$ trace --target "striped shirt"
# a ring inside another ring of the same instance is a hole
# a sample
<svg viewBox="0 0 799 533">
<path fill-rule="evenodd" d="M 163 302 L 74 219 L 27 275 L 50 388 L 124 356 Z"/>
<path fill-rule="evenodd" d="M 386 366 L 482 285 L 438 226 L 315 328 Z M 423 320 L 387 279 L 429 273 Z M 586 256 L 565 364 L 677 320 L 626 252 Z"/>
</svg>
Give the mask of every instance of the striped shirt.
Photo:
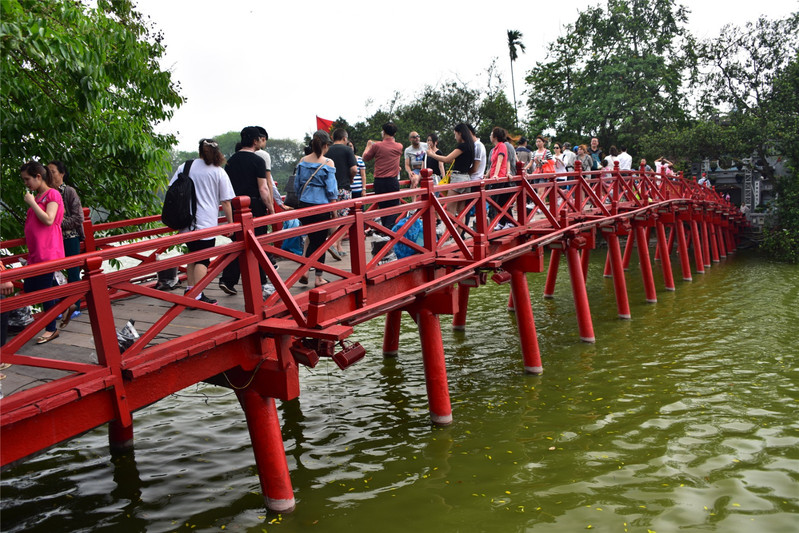
<svg viewBox="0 0 799 533">
<path fill-rule="evenodd" d="M 357 164 L 357 172 L 352 181 L 351 186 L 351 191 L 356 192 L 363 192 L 363 186 L 361 174 L 361 169 L 365 169 L 366 165 L 360 156 L 356 156 Z"/>
</svg>

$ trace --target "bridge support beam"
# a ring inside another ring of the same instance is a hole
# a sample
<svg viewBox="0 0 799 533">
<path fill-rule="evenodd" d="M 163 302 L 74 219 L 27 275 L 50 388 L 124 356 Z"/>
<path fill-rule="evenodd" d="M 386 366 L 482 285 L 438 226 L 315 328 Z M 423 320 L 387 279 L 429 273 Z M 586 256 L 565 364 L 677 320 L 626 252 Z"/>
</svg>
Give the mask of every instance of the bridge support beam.
<svg viewBox="0 0 799 533">
<path fill-rule="evenodd" d="M 639 260 L 647 302 L 650 303 L 657 303 L 657 298 L 649 251 L 647 236 L 647 228 L 642 224 L 636 224 L 636 237 L 638 241 L 638 250 Z"/>
<path fill-rule="evenodd" d="M 422 350 L 427 393 L 431 419 L 434 424 L 442 426 L 451 424 L 453 419 L 449 393 L 443 344 L 438 315 L 434 314 L 430 309 L 420 306 L 414 315 L 419 328 Z"/>
<path fill-rule="evenodd" d="M 701 235 L 702 247 L 704 264 L 705 270 L 711 267 L 708 223 L 704 215 L 701 222 Z"/>
<path fill-rule="evenodd" d="M 579 251 L 571 242 L 566 250 L 567 262 L 575 305 L 580 338 L 583 342 L 594 343 L 595 339 L 587 294 L 586 285 L 583 277 Z"/>
<path fill-rule="evenodd" d="M 235 391 L 243 409 L 247 422 L 259 475 L 260 482 L 266 506 L 271 512 L 292 512 L 296 506 L 288 468 L 280 425 L 274 398 L 263 396 L 252 387 Z"/>
<path fill-rule="evenodd" d="M 626 240 L 624 253 L 623 260 L 623 270 L 628 271 L 632 253 L 632 251 L 636 238 L 635 231 L 629 233 Z"/>
<path fill-rule="evenodd" d="M 711 253 L 712 262 L 718 263 L 720 261 L 719 256 L 719 252 L 717 234 L 717 227 L 715 223 L 711 222 L 709 225 L 709 229 L 710 233 L 709 237 Z"/>
<path fill-rule="evenodd" d="M 609 266 L 611 271 L 614 284 L 614 290 L 617 306 L 618 317 L 622 319 L 630 319 L 631 315 L 628 298 L 625 279 L 620 245 L 618 235 L 615 231 L 604 233 L 608 244 L 608 250 Z"/>
<path fill-rule="evenodd" d="M 465 331 L 467 312 L 470 293 L 470 286 L 459 283 L 458 286 L 457 298 L 458 306 L 457 311 L 453 314 L 452 329 L 458 331 Z"/>
<path fill-rule="evenodd" d="M 678 253 L 680 258 L 681 270 L 684 281 L 692 281 L 690 266 L 688 255 L 688 249 L 683 220 L 679 219 L 675 223 L 675 229 L 677 233 L 678 247 Z"/>
<path fill-rule="evenodd" d="M 717 230 L 717 237 L 720 257 L 725 260 L 727 255 L 727 250 L 725 242 L 724 229 L 723 227 L 719 226 Z"/>
<path fill-rule="evenodd" d="M 543 297 L 549 299 L 554 298 L 555 287 L 561 254 L 561 249 L 557 248 L 551 248 L 550 260 L 548 268 Z"/>
<path fill-rule="evenodd" d="M 702 250 L 701 238 L 699 234 L 698 225 L 695 219 L 692 218 L 690 222 L 691 226 L 692 245 L 697 273 L 704 274 L 704 262 Z"/>
<path fill-rule="evenodd" d="M 386 315 L 383 346 L 383 357 L 396 357 L 398 354 L 402 310 L 394 310 L 388 312 Z"/>
<path fill-rule="evenodd" d="M 110 451 L 112 455 L 121 455 L 129 452 L 134 449 L 134 436 L 132 424 L 126 426 L 115 420 L 108 423 L 109 441 Z"/>
<path fill-rule="evenodd" d="M 541 358 L 528 284 L 526 273 L 520 270 L 515 269 L 511 271 L 511 292 L 514 305 L 522 352 L 525 372 L 529 374 L 539 375 L 543 373 Z"/>
<path fill-rule="evenodd" d="M 658 248 L 661 252 L 661 266 L 663 270 L 664 281 L 665 289 L 668 291 L 675 291 L 675 285 L 673 276 L 668 244 L 665 229 L 665 225 L 661 220 L 657 220 L 656 225 Z"/>
</svg>

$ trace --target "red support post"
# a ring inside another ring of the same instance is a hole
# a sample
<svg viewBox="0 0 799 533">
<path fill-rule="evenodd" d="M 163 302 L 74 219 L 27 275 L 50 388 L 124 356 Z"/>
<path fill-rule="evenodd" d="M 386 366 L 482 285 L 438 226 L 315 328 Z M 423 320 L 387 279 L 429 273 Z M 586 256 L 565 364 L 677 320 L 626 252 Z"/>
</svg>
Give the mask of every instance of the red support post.
<svg viewBox="0 0 799 533">
<path fill-rule="evenodd" d="M 396 357 L 398 354 L 399 341 L 402 310 L 393 310 L 386 313 L 383 346 L 383 357 Z"/>
<path fill-rule="evenodd" d="M 726 246 L 728 254 L 731 254 L 735 252 L 737 248 L 735 240 L 733 236 L 732 232 L 729 227 L 724 227 L 723 231 L 726 237 Z"/>
<path fill-rule="evenodd" d="M 550 260 L 545 285 L 543 297 L 546 298 L 553 298 L 554 296 L 555 287 L 558 271 L 561 253 L 561 249 L 557 248 L 551 248 Z"/>
<path fill-rule="evenodd" d="M 603 277 L 608 278 L 612 277 L 611 258 L 611 253 L 609 249 L 606 255 L 605 266 L 604 265 Z"/>
<path fill-rule="evenodd" d="M 588 343 L 594 343 L 595 339 L 590 312 L 590 308 L 588 300 L 586 287 L 581 268 L 579 252 L 575 247 L 569 245 L 566 250 L 567 262 L 575 305 L 579 332 L 581 340 Z"/>
<path fill-rule="evenodd" d="M 115 420 L 108 423 L 109 439 L 109 444 L 111 455 L 120 455 L 130 452 L 134 447 L 134 433 L 132 424 L 125 426 Z"/>
<path fill-rule="evenodd" d="M 582 249 L 581 254 L 581 266 L 583 273 L 583 277 L 587 285 L 587 280 L 588 270 L 590 259 L 590 253 L 591 249 L 588 247 Z"/>
<path fill-rule="evenodd" d="M 235 391 L 244 411 L 251 439 L 261 486 L 266 506 L 271 511 L 287 513 L 295 509 L 295 501 L 288 468 L 280 425 L 274 398 L 263 396 L 253 388 L 246 388 Z"/>
<path fill-rule="evenodd" d="M 690 266 L 688 255 L 688 249 L 683 221 L 678 218 L 675 222 L 675 228 L 677 233 L 678 247 L 678 252 L 680 259 L 682 273 L 684 281 L 692 281 Z"/>
<path fill-rule="evenodd" d="M 641 224 L 637 224 L 635 228 L 637 233 L 639 262 L 643 280 L 647 303 L 656 303 L 657 299 L 649 251 L 648 242 L 646 238 L 647 232 L 647 228 Z"/>
<path fill-rule="evenodd" d="M 458 307 L 457 311 L 453 316 L 452 326 L 453 330 L 461 331 L 465 331 L 468 304 L 470 292 L 470 286 L 459 283 L 458 288 L 457 297 Z"/>
<path fill-rule="evenodd" d="M 716 224 L 712 220 L 709 225 L 709 229 L 710 233 L 709 238 L 711 253 L 711 257 L 713 262 L 717 263 L 720 261 L 719 256 L 719 252 L 717 236 L 717 228 Z"/>
<path fill-rule="evenodd" d="M 624 273 L 621 251 L 618 235 L 615 231 L 604 234 L 608 244 L 608 254 L 614 285 L 614 289 L 617 306 L 618 317 L 622 319 L 630 319 L 631 315 L 626 287 L 626 281 Z"/>
<path fill-rule="evenodd" d="M 526 275 L 523 271 L 512 269 L 511 274 L 511 290 L 513 298 L 524 364 L 525 373 L 539 375 L 543 373 L 540 351 L 534 319 L 533 311 L 530 299 L 529 288 Z"/>
<path fill-rule="evenodd" d="M 442 426 L 451 424 L 453 420 L 448 385 L 442 335 L 438 316 L 425 307 L 420 307 L 415 319 L 419 327 L 423 358 L 426 385 L 431 419 L 434 424 Z"/>
<path fill-rule="evenodd" d="M 695 219 L 692 217 L 690 222 L 691 226 L 692 245 L 696 267 L 696 272 L 700 274 L 704 274 L 704 261 L 702 253 L 702 247 L 701 238 L 699 234 L 698 225 Z"/>
<path fill-rule="evenodd" d="M 725 242 L 724 231 L 724 227 L 718 227 L 717 236 L 719 251 L 720 258 L 725 259 L 727 255 Z"/>
<path fill-rule="evenodd" d="M 508 311 L 511 312 L 515 311 L 515 306 L 513 298 L 513 294 L 512 291 L 509 295 L 507 307 Z"/>
<path fill-rule="evenodd" d="M 664 251 L 661 255 L 661 266 L 663 270 L 664 281 L 665 289 L 668 291 L 675 291 L 675 285 L 673 277 L 670 255 L 667 251 L 669 249 L 667 241 L 664 223 L 659 220 L 656 222 L 656 226 L 658 245 L 658 249 Z"/>
<path fill-rule="evenodd" d="M 704 266 L 706 269 L 711 267 L 710 252 L 708 223 L 704 214 L 701 223 L 701 238 L 703 254 Z"/>
<path fill-rule="evenodd" d="M 636 236 L 634 231 L 631 231 L 628 235 L 626 241 L 623 259 L 623 268 L 626 272 L 629 268 L 629 265 Z"/>
</svg>

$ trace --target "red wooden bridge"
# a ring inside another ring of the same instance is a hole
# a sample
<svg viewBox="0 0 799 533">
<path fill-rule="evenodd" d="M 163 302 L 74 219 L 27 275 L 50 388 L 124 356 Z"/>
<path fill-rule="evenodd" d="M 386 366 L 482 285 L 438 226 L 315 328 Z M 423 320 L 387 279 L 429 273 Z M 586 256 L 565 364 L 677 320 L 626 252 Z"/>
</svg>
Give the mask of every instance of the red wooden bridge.
<svg viewBox="0 0 799 533">
<path fill-rule="evenodd" d="M 589 256 L 600 237 L 608 243 L 605 275 L 613 278 L 619 318 L 631 318 L 624 271 L 635 247 L 641 268 L 646 302 L 657 302 L 650 246 L 662 264 L 664 289 L 675 290 L 670 261 L 675 247 L 684 281 L 736 250 L 736 236 L 745 223 L 738 210 L 714 192 L 680 176 L 621 170 L 531 176 L 476 182 L 471 193 L 444 195 L 460 185 L 436 186 L 424 175 L 421 188 L 388 194 L 380 199 L 402 199 L 400 206 L 379 210 L 372 197 L 305 209 L 305 214 L 349 208 L 348 215 L 307 227 L 277 229 L 298 214 L 290 211 L 259 218 L 251 216 L 247 198 L 237 198 L 235 222 L 189 234 L 191 239 L 236 235 L 234 240 L 211 249 L 157 260 L 157 255 L 185 242 L 188 235 L 173 235 L 153 217 L 97 225 L 85 220 L 85 254 L 2 272 L 1 280 L 18 282 L 26 277 L 78 266 L 84 270 L 82 281 L 1 300 L 2 312 L 55 299 L 59 302 L 3 346 L 0 361 L 8 364 L 0 408 L 3 466 L 107 423 L 112 451 L 127 450 L 133 445 L 133 412 L 202 380 L 234 389 L 246 415 L 266 505 L 271 510 L 290 511 L 295 503 L 274 399 L 289 400 L 300 395 L 298 365 L 314 366 L 320 357 L 332 357 L 342 370 L 365 355 L 363 348 L 346 340 L 357 324 L 385 315 L 384 355 L 397 354 L 401 313 L 407 310 L 419 327 L 432 423 L 450 424 L 452 417 L 439 315 L 453 315 L 453 328 L 464 328 L 470 290 L 491 280 L 511 285 L 509 305 L 516 313 L 525 373 L 541 374 L 542 366 L 526 273 L 545 271 L 545 247 L 551 250 L 544 297 L 552 297 L 561 256 L 565 255 L 575 306 L 579 339 L 595 342 L 585 280 Z M 187 295 L 154 289 L 156 272 L 211 257 L 208 273 Z M 202 289 L 212 295 L 223 267 L 240 258 L 242 274 L 240 296 L 220 296 L 218 306 L 193 299 Z M 52 342 L 38 347 L 33 340 L 49 321 L 80 299 L 86 310 Z M 280 249 L 281 241 L 323 228 L 331 233 L 324 246 L 307 259 Z M 318 260 L 342 236 L 349 236 L 350 253 L 342 262 L 322 264 Z M 115 331 L 132 317 L 141 336 L 121 353 Z M 314 266 L 324 270 L 330 283 L 309 290 L 299 282 Z M 409 217 L 397 232 L 384 229 L 377 220 L 386 213 Z M 369 229 L 390 239 L 374 256 L 367 250 Z M 260 265 L 277 291 L 264 300 L 259 279 Z M 413 254 L 388 262 L 383 259 L 401 243 Z M 407 237 L 420 220 L 423 240 Z M 257 237 L 254 229 L 269 225 L 277 230 Z M 119 270 L 102 266 L 120 262 L 133 265 Z M 4 249 L 22 245 L 24 240 L 0 243 Z M 280 259 L 277 271 L 266 253 Z M 21 256 L 9 256 L 3 262 L 13 265 Z"/>
</svg>

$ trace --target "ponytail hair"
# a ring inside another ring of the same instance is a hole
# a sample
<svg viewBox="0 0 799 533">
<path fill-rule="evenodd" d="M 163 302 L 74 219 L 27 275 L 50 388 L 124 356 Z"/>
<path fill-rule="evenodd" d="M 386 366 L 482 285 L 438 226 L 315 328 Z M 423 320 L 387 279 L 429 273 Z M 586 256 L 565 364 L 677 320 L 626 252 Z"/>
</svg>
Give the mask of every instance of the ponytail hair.
<svg viewBox="0 0 799 533">
<path fill-rule="evenodd" d="M 321 157 L 323 150 L 324 146 L 328 146 L 332 144 L 332 140 L 327 132 L 323 130 L 317 130 L 314 134 L 311 143 L 311 147 L 313 152 L 317 157 Z"/>
<path fill-rule="evenodd" d="M 213 139 L 201 139 L 199 143 L 199 155 L 207 165 L 220 167 L 224 165 L 226 161 L 225 157 L 219 149 L 217 141 Z"/>
</svg>

